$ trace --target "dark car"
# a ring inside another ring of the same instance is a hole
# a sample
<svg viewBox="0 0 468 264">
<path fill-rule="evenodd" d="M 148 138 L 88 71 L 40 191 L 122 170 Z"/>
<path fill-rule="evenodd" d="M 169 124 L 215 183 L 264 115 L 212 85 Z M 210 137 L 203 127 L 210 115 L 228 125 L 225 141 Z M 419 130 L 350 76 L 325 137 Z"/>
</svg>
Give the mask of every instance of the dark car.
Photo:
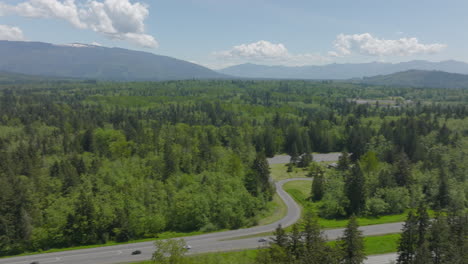
<svg viewBox="0 0 468 264">
<path fill-rule="evenodd" d="M 267 242 L 268 241 L 264 238 L 261 238 L 257 241 L 261 243 Z"/>
<path fill-rule="evenodd" d="M 39 264 L 39 262 L 38 261 L 34 261 L 29 264 Z"/>
<path fill-rule="evenodd" d="M 136 250 L 131 253 L 133 255 L 137 255 L 141 254 L 141 251 L 140 250 Z"/>
</svg>

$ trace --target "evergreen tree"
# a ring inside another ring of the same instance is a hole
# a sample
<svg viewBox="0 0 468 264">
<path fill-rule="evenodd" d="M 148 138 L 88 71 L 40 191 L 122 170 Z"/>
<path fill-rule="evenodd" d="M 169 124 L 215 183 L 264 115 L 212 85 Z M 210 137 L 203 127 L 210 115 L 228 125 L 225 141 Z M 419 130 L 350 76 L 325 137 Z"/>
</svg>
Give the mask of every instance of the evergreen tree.
<svg viewBox="0 0 468 264">
<path fill-rule="evenodd" d="M 263 153 L 259 153 L 253 163 L 252 168 L 253 174 L 249 175 L 255 179 L 249 179 L 250 185 L 254 184 L 254 187 L 249 187 L 252 189 L 257 189 L 258 191 L 257 195 L 262 193 L 266 199 L 271 200 L 273 196 L 274 192 L 274 187 L 272 183 L 271 183 L 269 166 L 265 156 Z"/>
<path fill-rule="evenodd" d="M 449 263 L 450 261 L 449 257 L 451 248 L 451 244 L 450 231 L 447 220 L 446 216 L 442 214 L 438 214 L 432 222 L 431 226 L 429 229 L 429 240 L 430 250 L 433 252 L 434 264 L 440 264 Z"/>
<path fill-rule="evenodd" d="M 359 230 L 359 226 L 356 217 L 353 215 L 350 219 L 344 232 L 344 236 L 340 239 L 340 246 L 342 250 L 343 254 L 343 259 L 342 264 L 362 264 L 367 257 L 365 256 L 364 247 L 364 241 L 362 231 Z"/>
<path fill-rule="evenodd" d="M 304 238 L 305 250 L 303 256 L 304 263 L 310 264 L 314 264 L 327 263 L 327 256 L 331 251 L 326 244 L 326 240 L 322 233 L 320 229 L 320 225 L 316 217 L 311 213 L 307 212 L 304 218 L 303 228 L 304 230 L 302 236 Z"/>
<path fill-rule="evenodd" d="M 288 248 L 289 240 L 288 236 L 285 231 L 282 227 L 281 224 L 279 224 L 274 233 L 273 244 L 274 244 L 284 249 Z"/>
<path fill-rule="evenodd" d="M 444 170 L 444 168 L 440 168 L 439 179 L 439 185 L 438 192 L 436 198 L 436 204 L 439 209 L 447 208 L 449 204 L 450 200 L 449 189 L 448 181 L 448 177 Z"/>
<path fill-rule="evenodd" d="M 450 233 L 451 245 L 450 256 L 447 258 L 454 264 L 466 264 L 468 259 L 468 214 L 465 210 L 465 212 L 450 212 L 448 217 L 448 221 L 450 228 Z"/>
<path fill-rule="evenodd" d="M 313 177 L 311 196 L 311 197 L 313 201 L 319 201 L 323 198 L 325 190 L 325 184 L 324 173 L 317 164 L 311 168 L 310 176 Z"/>
<path fill-rule="evenodd" d="M 426 236 L 428 229 L 430 225 L 430 219 L 425 206 L 421 203 L 417 210 L 417 217 L 416 215 L 418 230 L 418 237 L 416 245 L 416 247 L 420 248 L 421 247 L 425 244 L 426 240 Z"/>
<path fill-rule="evenodd" d="M 163 180 L 167 180 L 170 176 L 179 171 L 178 160 L 176 156 L 176 154 L 173 149 L 173 144 L 168 141 L 167 141 L 164 146 L 164 167 Z"/>
<path fill-rule="evenodd" d="M 94 134 L 92 130 L 91 129 L 87 129 L 84 134 L 82 138 L 82 147 L 83 151 L 88 152 L 94 152 Z"/>
<path fill-rule="evenodd" d="M 359 164 L 355 164 L 352 168 L 346 179 L 346 195 L 349 201 L 349 205 L 346 212 L 350 215 L 355 214 L 360 214 L 365 208 L 366 197 L 365 194 L 366 193 L 365 188 L 365 178 L 360 168 Z"/>
<path fill-rule="evenodd" d="M 296 143 L 294 143 L 292 149 L 292 153 L 289 155 L 291 156 L 290 159 L 290 163 L 294 165 L 297 165 L 299 163 L 300 157 L 299 153 L 297 149 Z"/>
<path fill-rule="evenodd" d="M 291 234 L 290 232 L 289 238 L 289 242 L 288 251 L 293 260 L 298 260 L 303 254 L 303 250 L 302 235 L 299 229 L 299 224 L 295 223 L 292 227 Z"/>
<path fill-rule="evenodd" d="M 267 127 L 265 130 L 264 135 L 265 153 L 267 157 L 272 157 L 275 155 L 276 151 L 274 136 L 272 127 Z"/>
<path fill-rule="evenodd" d="M 448 128 L 446 123 L 444 123 L 444 124 L 439 130 L 437 136 L 437 141 L 442 144 L 447 145 L 450 143 L 450 135 L 451 133 L 449 129 Z"/>
<path fill-rule="evenodd" d="M 309 165 L 313 160 L 312 154 L 308 153 L 304 153 L 300 158 L 298 165 L 299 168 L 305 168 L 309 166 Z"/>
<path fill-rule="evenodd" d="M 423 244 L 419 245 L 416 250 L 413 263 L 416 264 L 433 264 L 432 253 L 430 250 L 428 241 L 424 241 Z"/>
<path fill-rule="evenodd" d="M 410 179 L 411 171 L 410 161 L 408 157 L 405 152 L 401 152 L 396 156 L 396 161 L 394 165 L 395 171 L 394 173 L 396 182 L 398 186 L 405 186 L 409 183 Z"/>
<path fill-rule="evenodd" d="M 418 225 L 416 216 L 410 211 L 403 227 L 401 237 L 399 242 L 398 251 L 398 255 L 397 264 L 412 264 L 414 260 L 415 255 L 417 246 L 418 234 Z"/>
<path fill-rule="evenodd" d="M 346 152 L 342 152 L 339 158 L 338 163 L 337 169 L 341 171 L 345 171 L 348 170 L 351 164 L 351 159 L 350 161 L 349 153 L 345 151 Z"/>
</svg>

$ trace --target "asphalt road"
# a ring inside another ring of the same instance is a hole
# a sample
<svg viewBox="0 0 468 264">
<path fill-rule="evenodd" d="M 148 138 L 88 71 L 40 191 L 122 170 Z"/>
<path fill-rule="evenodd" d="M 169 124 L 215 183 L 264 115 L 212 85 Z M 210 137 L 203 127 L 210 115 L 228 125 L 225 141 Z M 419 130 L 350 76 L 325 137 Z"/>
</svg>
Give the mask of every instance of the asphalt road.
<svg viewBox="0 0 468 264">
<path fill-rule="evenodd" d="M 188 254 L 196 254 L 210 252 L 227 251 L 247 249 L 253 249 L 266 245 L 258 242 L 258 238 L 250 238 L 234 240 L 229 239 L 273 231 L 280 224 L 284 227 L 290 226 L 300 218 L 301 212 L 300 208 L 290 196 L 284 191 L 282 187 L 285 183 L 296 180 L 306 180 L 311 181 L 311 179 L 299 178 L 301 179 L 289 179 L 281 181 L 276 184 L 278 194 L 284 201 L 288 209 L 287 215 L 282 219 L 272 224 L 244 229 L 221 232 L 183 238 L 192 248 Z M 19 257 L 5 258 L 0 259 L 0 264 L 24 264 L 37 261 L 41 264 L 51 263 L 60 264 L 105 264 L 141 261 L 150 259 L 154 250 L 154 246 L 152 242 L 143 242 L 124 245 L 112 246 L 89 249 L 76 250 Z M 366 236 L 400 232 L 402 227 L 402 223 L 387 224 L 361 227 L 361 229 Z M 324 233 L 329 239 L 335 239 L 341 236 L 344 229 L 325 230 Z M 370 257 L 366 264 L 379 264 L 387 262 L 372 262 L 375 260 Z M 135 250 L 140 250 L 143 254 L 132 256 L 131 252 Z M 385 257 L 380 256 L 374 261 L 384 261 Z"/>
<path fill-rule="evenodd" d="M 396 253 L 392 253 L 390 254 L 378 255 L 372 256 L 368 256 L 368 259 L 363 263 L 368 264 L 388 264 L 393 262 L 391 261 L 396 261 L 397 257 L 397 255 Z"/>
</svg>

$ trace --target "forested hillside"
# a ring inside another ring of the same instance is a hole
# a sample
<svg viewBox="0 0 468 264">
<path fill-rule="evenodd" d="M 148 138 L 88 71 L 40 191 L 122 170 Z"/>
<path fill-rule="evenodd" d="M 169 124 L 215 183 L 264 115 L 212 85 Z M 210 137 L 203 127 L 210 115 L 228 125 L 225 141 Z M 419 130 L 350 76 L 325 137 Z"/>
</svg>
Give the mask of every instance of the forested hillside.
<svg viewBox="0 0 468 264">
<path fill-rule="evenodd" d="M 210 231 L 254 225 L 275 191 L 270 182 L 266 158 L 279 153 L 289 153 L 296 161 L 303 153 L 343 151 L 353 154 L 347 159 L 343 157 L 336 171 L 323 175 L 311 164 L 311 175 L 322 177 L 322 185 L 315 188 L 322 194 L 313 198 L 322 203 L 321 215 L 328 218 L 399 213 L 424 201 L 433 209 L 465 210 L 467 206 L 468 182 L 467 150 L 468 146 L 468 90 L 380 88 L 351 84 L 293 81 L 174 81 L 159 83 L 45 83 L 0 86 L 0 254 L 7 255 L 26 251 L 154 237 L 165 231 Z M 378 100 L 412 101 L 402 105 L 356 104 L 355 98 Z"/>
<path fill-rule="evenodd" d="M 373 85 L 398 86 L 405 87 L 414 87 L 437 88 L 444 88 L 459 89 L 461 88 L 468 89 L 468 75 L 444 72 L 440 71 L 433 71 L 411 70 L 409 71 L 400 72 L 388 75 L 370 77 L 364 78 L 358 82 Z"/>
<path fill-rule="evenodd" d="M 284 66 L 278 65 L 274 66 L 251 64 L 249 63 L 232 66 L 219 70 L 219 72 L 233 76 L 246 78 L 281 79 L 328 80 L 343 80 L 381 75 L 388 75 L 411 70 L 434 71 L 442 71 L 451 73 L 468 74 L 468 64 L 463 62 L 450 60 L 448 61 L 434 62 L 419 60 L 396 63 L 375 62 L 365 63 L 354 63 L 318 65 L 294 66 Z"/>
<path fill-rule="evenodd" d="M 152 81 L 198 79 L 217 79 L 226 78 L 227 76 L 193 63 L 147 52 L 137 51 L 119 48 L 109 48 L 100 46 L 83 44 L 56 45 L 48 43 L 19 41 L 8 41 L 0 40 L 0 71 L 49 77 L 92 79 L 114 81 Z"/>
</svg>

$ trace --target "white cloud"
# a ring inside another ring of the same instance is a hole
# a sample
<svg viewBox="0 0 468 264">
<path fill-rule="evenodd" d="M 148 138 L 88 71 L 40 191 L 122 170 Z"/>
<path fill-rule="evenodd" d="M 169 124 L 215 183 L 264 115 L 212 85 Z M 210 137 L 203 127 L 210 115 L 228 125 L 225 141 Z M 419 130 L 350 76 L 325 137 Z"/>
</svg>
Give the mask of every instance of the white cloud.
<svg viewBox="0 0 468 264">
<path fill-rule="evenodd" d="M 334 44 L 336 51 L 329 52 L 329 56 L 338 56 L 349 55 L 355 52 L 363 55 L 378 56 L 408 56 L 418 54 L 431 54 L 439 52 L 448 46 L 447 45 L 438 43 L 430 44 L 423 44 L 419 42 L 417 38 L 404 38 L 393 40 L 389 40 L 376 38 L 367 32 L 363 34 L 346 35 L 342 34 L 338 35 Z"/>
<path fill-rule="evenodd" d="M 268 41 L 261 40 L 257 42 L 248 44 L 242 44 L 234 47 L 229 50 L 214 53 L 219 57 L 230 58 L 236 58 L 259 59 L 272 59 L 283 58 L 289 55 L 289 52 L 283 44 L 275 44 Z"/>
<path fill-rule="evenodd" d="M 89 0 L 81 4 L 75 3 L 75 0 L 30 0 L 14 5 L 9 5 L 0 3 L 0 15 L 11 14 L 28 17 L 37 18 L 52 18 L 61 19 L 67 21 L 74 26 L 81 29 L 90 29 L 111 39 L 115 39 L 128 41 L 144 47 L 155 48 L 158 44 L 154 37 L 145 33 L 145 26 L 144 21 L 147 17 L 149 13 L 148 6 L 139 2 L 132 3 L 128 0 L 105 0 L 101 1 Z"/>
<path fill-rule="evenodd" d="M 341 55 L 337 52 L 333 51 L 329 51 L 328 54 L 329 56 L 334 57 L 338 57 Z"/>
<path fill-rule="evenodd" d="M 212 54 L 218 59 L 231 61 L 229 62 L 223 62 L 222 65 L 230 64 L 233 62 L 250 62 L 273 63 L 280 63 L 284 65 L 297 66 L 328 62 L 329 58 L 323 56 L 318 54 L 293 54 L 289 52 L 285 45 L 280 43 L 277 44 L 262 40 L 257 42 L 246 44 L 237 45 L 228 50 L 215 52 Z"/>
<path fill-rule="evenodd" d="M 0 40 L 19 41 L 23 41 L 26 39 L 25 38 L 21 29 L 17 27 L 13 27 L 5 25 L 0 25 Z"/>
</svg>

